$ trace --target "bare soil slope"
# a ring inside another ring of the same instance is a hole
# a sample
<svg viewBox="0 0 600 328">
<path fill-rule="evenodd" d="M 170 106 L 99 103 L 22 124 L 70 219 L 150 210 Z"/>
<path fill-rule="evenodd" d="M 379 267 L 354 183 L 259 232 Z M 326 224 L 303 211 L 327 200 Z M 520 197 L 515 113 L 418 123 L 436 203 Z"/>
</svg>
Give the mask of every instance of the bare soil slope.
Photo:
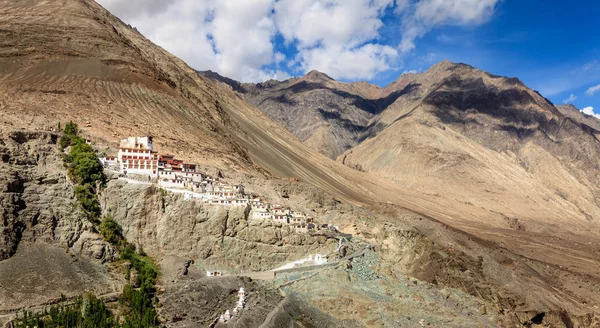
<svg viewBox="0 0 600 328">
<path fill-rule="evenodd" d="M 412 88 L 413 99 L 399 99 L 371 123 L 372 129 L 364 131 L 364 141 L 339 158 L 344 164 L 360 168 L 401 184 L 409 189 L 443 199 L 447 198 L 477 208 L 484 208 L 493 213 L 501 213 L 511 228 L 546 233 L 552 224 L 559 226 L 567 222 L 574 226 L 600 223 L 600 141 L 594 128 L 565 116 L 543 97 L 525 86 L 518 80 L 490 75 L 466 65 L 442 62 L 421 76 L 414 76 L 404 88 Z M 431 84 L 433 74 L 441 81 Z"/>
<path fill-rule="evenodd" d="M 596 138 L 562 116 L 553 106 L 518 83 L 480 74 L 452 76 L 456 71 L 469 69 L 444 63 L 421 77 L 406 75 L 381 95 L 404 94 L 371 120 L 358 140 L 363 142 L 335 162 L 312 149 L 224 85 L 200 76 L 183 62 L 158 47 L 93 2 L 80 0 L 44 1 L 0 1 L 0 126 L 2 132 L 27 129 L 50 129 L 67 120 L 75 120 L 93 141 L 113 143 L 127 135 L 153 134 L 161 151 L 221 169 L 227 174 L 243 173 L 263 179 L 279 176 L 304 182 L 287 184 L 300 189 L 312 185 L 331 197 L 331 202 L 347 201 L 363 207 L 322 208 L 324 204 L 309 205 L 321 209 L 324 219 L 335 214 L 336 223 L 377 245 L 395 274 L 406 271 L 434 284 L 449 285 L 490 300 L 508 297 L 509 301 L 498 301 L 498 313 L 551 311 L 589 323 L 600 301 L 593 288 L 598 286 L 600 255 L 598 221 L 598 151 Z M 525 107 L 499 115 L 489 111 L 497 101 L 512 101 L 516 95 Z M 418 238 L 404 239 L 405 232 L 397 221 L 419 226 Z M 374 97 L 375 90 L 359 85 L 362 98 Z M 24 218 L 18 209 L 10 217 L 17 222 Z M 360 220 L 372 225 L 363 228 L 352 224 Z M 477 282 L 489 288 L 482 290 L 470 288 Z M 509 97 L 489 98 L 508 90 Z M 16 147 L 20 153 L 28 153 L 29 147 Z M 472 114 L 479 123 L 467 125 Z M 369 173 L 349 168 L 359 165 Z M 501 138 L 483 138 L 497 133 Z M 15 193 L 8 189 L 6 200 Z M 532 115 L 522 109 L 533 108 Z M 507 126 L 497 131 L 500 122 Z M 506 258 L 495 252 L 507 252 Z M 399 207 L 423 214 L 417 215 Z"/>
<path fill-rule="evenodd" d="M 233 90 L 242 94 L 245 100 L 258 107 L 272 119 L 282 124 L 296 137 L 310 147 L 333 159 L 352 147 L 358 134 L 367 126 L 369 122 L 379 111 L 382 103 L 388 100 L 378 98 L 382 91 L 378 86 L 363 83 L 349 84 L 338 82 L 325 74 L 317 71 L 311 71 L 306 75 L 299 78 L 293 78 L 282 82 L 273 80 L 258 84 L 242 83 L 223 77 L 213 72 L 198 72 L 202 75 L 230 86 Z"/>
<path fill-rule="evenodd" d="M 0 6 L 0 83 L 2 90 L 0 105 L 3 121 L 18 127 L 55 127 L 59 121 L 75 120 L 90 136 L 115 141 L 125 135 L 153 134 L 162 148 L 179 154 L 185 149 L 187 156 L 223 166 L 248 167 L 249 163 L 244 154 L 224 131 L 230 132 L 234 129 L 227 117 L 212 85 L 193 74 L 191 69 L 180 60 L 153 44 L 92 1 L 1 1 Z"/>
<path fill-rule="evenodd" d="M 231 91 L 199 75 L 183 62 L 152 43 L 93 2 L 69 0 L 56 2 L 36 1 L 1 1 L 0 12 L 0 120 L 9 129 L 29 128 L 42 129 L 54 129 L 60 121 L 73 120 L 83 128 L 85 134 L 95 141 L 116 143 L 122 136 L 151 134 L 155 136 L 156 143 L 161 151 L 175 153 L 179 157 L 224 170 L 258 173 L 256 163 L 281 176 L 301 178 L 340 194 L 346 198 L 361 199 L 352 186 L 331 172 L 325 173 L 311 161 L 312 154 L 301 153 L 296 150 L 297 140 Z"/>
</svg>

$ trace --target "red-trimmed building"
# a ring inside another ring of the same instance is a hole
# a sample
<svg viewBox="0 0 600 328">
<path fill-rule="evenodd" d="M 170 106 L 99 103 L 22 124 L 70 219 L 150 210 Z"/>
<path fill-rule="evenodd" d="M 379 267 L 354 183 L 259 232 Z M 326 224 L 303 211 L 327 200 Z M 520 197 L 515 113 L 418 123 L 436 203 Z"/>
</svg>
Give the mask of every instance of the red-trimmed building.
<svg viewBox="0 0 600 328">
<path fill-rule="evenodd" d="M 120 171 L 124 173 L 131 173 L 141 175 L 146 175 L 152 177 L 158 177 L 159 161 L 159 155 L 154 149 L 151 135 L 147 137 L 131 137 L 121 140 L 120 147 L 117 158 L 120 163 Z"/>
</svg>

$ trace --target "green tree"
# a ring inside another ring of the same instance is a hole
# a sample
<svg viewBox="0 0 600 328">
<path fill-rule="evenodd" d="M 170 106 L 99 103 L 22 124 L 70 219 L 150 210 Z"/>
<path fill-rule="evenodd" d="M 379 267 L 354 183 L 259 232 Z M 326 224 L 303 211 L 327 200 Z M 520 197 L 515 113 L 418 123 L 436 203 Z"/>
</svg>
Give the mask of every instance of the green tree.
<svg viewBox="0 0 600 328">
<path fill-rule="evenodd" d="M 100 216 L 101 210 L 99 202 L 93 186 L 89 184 L 85 184 L 83 185 L 77 185 L 75 188 L 75 193 L 78 200 L 83 209 L 87 212 L 88 216 L 91 221 L 97 221 Z"/>
<path fill-rule="evenodd" d="M 104 183 L 104 178 L 103 167 L 94 153 L 80 153 L 72 157 L 72 161 L 69 167 L 70 172 L 72 176 L 78 180 L 77 182 L 81 184 L 94 184 L 98 182 Z"/>
<path fill-rule="evenodd" d="M 78 137 L 78 125 L 71 121 L 70 122 L 66 124 L 64 129 L 63 134 L 59 143 L 59 146 L 64 149 L 66 147 L 74 145 L 80 137 Z"/>
<path fill-rule="evenodd" d="M 122 245 L 124 238 L 122 234 L 122 229 L 120 225 L 109 216 L 105 216 L 104 220 L 102 222 L 99 227 L 101 233 L 106 241 L 118 247 Z"/>
<path fill-rule="evenodd" d="M 71 121 L 65 125 L 65 127 L 64 134 L 73 136 L 77 136 L 79 131 L 78 128 L 77 124 Z"/>
<path fill-rule="evenodd" d="M 65 299 L 61 304 L 55 305 L 38 313 L 24 312 L 22 317 L 17 317 L 13 323 L 14 328 L 29 328 L 33 327 L 46 328 L 80 327 L 83 328 L 104 328 L 121 327 L 116 317 L 108 310 L 103 302 L 90 293 L 77 298 L 72 304 L 67 304 Z"/>
</svg>

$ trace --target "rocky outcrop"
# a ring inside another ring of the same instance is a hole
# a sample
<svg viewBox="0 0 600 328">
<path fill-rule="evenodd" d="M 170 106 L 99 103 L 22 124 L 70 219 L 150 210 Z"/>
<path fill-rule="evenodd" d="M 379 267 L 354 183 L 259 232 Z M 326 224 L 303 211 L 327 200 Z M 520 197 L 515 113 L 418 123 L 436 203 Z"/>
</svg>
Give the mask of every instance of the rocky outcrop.
<svg viewBox="0 0 600 328">
<path fill-rule="evenodd" d="M 0 228 L 0 261 L 9 258 L 16 252 L 20 242 L 41 243 L 58 246 L 67 249 L 71 253 L 104 262 L 113 260 L 116 255 L 114 248 L 102 240 L 101 236 L 95 231 L 93 224 L 89 222 L 75 199 L 73 187 L 67 177 L 62 158 L 62 153 L 58 150 L 57 143 L 58 136 L 51 133 L 16 131 L 0 139 L 0 156 L 3 160 L 0 164 L 0 217 L 2 224 Z"/>
<path fill-rule="evenodd" d="M 578 124 L 581 124 L 584 129 L 587 127 L 588 130 L 591 129 L 593 134 L 596 135 L 596 138 L 600 139 L 600 119 L 586 114 L 581 111 L 574 106 L 570 104 L 564 105 L 559 105 L 555 107 L 565 116 L 571 119 Z"/>
<path fill-rule="evenodd" d="M 56 144 L 58 136 L 52 133 L 18 131 L 0 135 L 0 239 L 0 312 L 20 312 L 20 308 L 59 300 L 62 294 L 71 297 L 91 290 L 99 295 L 119 290 L 122 283 L 118 277 L 111 276 L 103 264 L 118 258 L 115 249 L 103 240 L 88 220 L 74 196 L 73 186 L 67 177 L 61 154 Z"/>
<path fill-rule="evenodd" d="M 171 256 L 185 257 L 196 261 L 197 265 L 207 268 L 216 268 L 221 270 L 248 271 L 260 271 L 273 268 L 279 264 L 303 258 L 310 254 L 331 252 L 338 241 L 322 236 L 312 236 L 308 234 L 297 234 L 289 226 L 278 226 L 271 223 L 248 220 L 249 208 L 238 207 L 229 209 L 217 206 L 207 206 L 198 201 L 183 200 L 183 196 L 163 191 L 152 185 L 134 185 L 118 180 L 111 180 L 101 196 L 101 203 L 104 213 L 112 216 L 123 228 L 123 232 L 128 241 L 140 246 L 148 253 L 156 257 Z"/>
</svg>

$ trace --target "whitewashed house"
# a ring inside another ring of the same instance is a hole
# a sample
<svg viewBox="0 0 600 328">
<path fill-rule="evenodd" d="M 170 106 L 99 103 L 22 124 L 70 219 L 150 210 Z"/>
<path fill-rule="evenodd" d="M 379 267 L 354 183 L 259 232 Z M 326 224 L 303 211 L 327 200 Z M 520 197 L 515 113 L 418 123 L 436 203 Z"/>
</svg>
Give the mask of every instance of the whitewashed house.
<svg viewBox="0 0 600 328">
<path fill-rule="evenodd" d="M 155 152 L 151 135 L 146 137 L 131 137 L 121 140 L 117 158 L 119 162 L 121 173 L 129 173 L 148 176 L 151 177 L 158 177 L 158 165 L 159 155 Z"/>
<path fill-rule="evenodd" d="M 284 224 L 289 224 L 289 215 L 287 214 L 280 214 L 274 213 L 272 217 L 274 222 Z"/>
<path fill-rule="evenodd" d="M 116 168 L 118 171 L 119 167 L 119 163 L 116 157 L 114 156 L 107 156 L 105 157 L 100 157 L 99 160 L 103 167 L 106 168 Z"/>
<path fill-rule="evenodd" d="M 252 214 L 252 218 L 255 219 L 271 219 L 272 216 L 270 212 L 266 211 L 253 211 Z"/>
<path fill-rule="evenodd" d="M 164 188 L 181 188 L 179 189 L 185 188 L 185 184 L 183 180 L 177 179 L 168 179 L 162 180 L 162 179 L 158 181 L 159 186 L 160 186 Z"/>
<path fill-rule="evenodd" d="M 212 271 L 206 271 L 207 277 L 216 277 L 221 276 L 223 275 L 221 271 L 214 271 L 210 270 Z"/>
</svg>

